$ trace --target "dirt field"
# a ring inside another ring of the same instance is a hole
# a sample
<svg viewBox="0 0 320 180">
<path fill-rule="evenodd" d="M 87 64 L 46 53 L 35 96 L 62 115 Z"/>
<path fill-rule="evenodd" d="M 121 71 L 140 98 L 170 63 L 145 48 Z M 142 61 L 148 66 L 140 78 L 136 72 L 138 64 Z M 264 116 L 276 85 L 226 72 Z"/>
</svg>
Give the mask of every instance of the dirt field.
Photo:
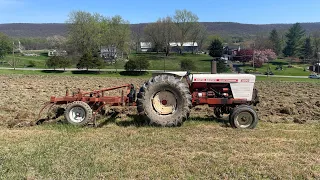
<svg viewBox="0 0 320 180">
<path fill-rule="evenodd" d="M 80 88 L 84 90 L 88 90 L 99 89 L 99 86 L 106 87 L 121 85 L 127 83 L 133 83 L 138 87 L 147 79 L 131 78 L 119 78 L 97 77 L 45 76 L 23 75 L 0 75 L 0 85 L 1 89 L 0 96 L 0 126 L 8 126 L 25 125 L 35 120 L 39 111 L 44 103 L 49 100 L 51 95 L 59 96 L 63 96 L 67 86 L 71 89 Z M 256 107 L 261 121 L 276 122 L 294 122 L 299 123 L 312 122 L 320 120 L 320 84 L 311 83 L 277 82 L 257 82 L 256 86 L 259 91 L 260 101 L 262 102 Z M 203 107 L 193 109 L 192 116 L 196 118 L 207 118 L 213 114 L 210 108 Z"/>
</svg>

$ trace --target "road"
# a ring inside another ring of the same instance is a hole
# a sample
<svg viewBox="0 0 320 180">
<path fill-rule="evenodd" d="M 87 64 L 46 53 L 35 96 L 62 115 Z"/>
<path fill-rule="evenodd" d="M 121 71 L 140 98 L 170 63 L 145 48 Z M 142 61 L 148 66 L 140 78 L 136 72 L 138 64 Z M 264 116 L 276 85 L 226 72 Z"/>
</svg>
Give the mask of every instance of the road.
<svg viewBox="0 0 320 180">
<path fill-rule="evenodd" d="M 294 76 L 276 75 L 270 75 L 270 77 L 275 77 L 292 78 L 308 78 L 308 76 Z M 16 70 L 25 70 L 34 71 L 53 70 L 51 69 L 32 68 L 16 68 Z M 64 70 L 66 71 L 83 71 L 76 68 L 68 68 Z M 13 68 L 1 67 L 0 66 L 0 70 L 13 70 Z M 100 71 L 116 71 L 116 69 L 100 69 Z M 147 70 L 150 72 L 165 72 L 162 70 Z M 254 75 L 259 76 L 267 77 L 267 75 L 257 74 Z M 199 73 L 206 74 L 210 74 L 210 72 L 196 72 Z M 90 71 L 99 71 L 99 69 L 90 69 Z M 126 71 L 123 69 L 117 69 L 117 71 Z M 62 70 L 64 69 L 58 68 L 60 69 L 55 69 L 58 70 Z"/>
</svg>

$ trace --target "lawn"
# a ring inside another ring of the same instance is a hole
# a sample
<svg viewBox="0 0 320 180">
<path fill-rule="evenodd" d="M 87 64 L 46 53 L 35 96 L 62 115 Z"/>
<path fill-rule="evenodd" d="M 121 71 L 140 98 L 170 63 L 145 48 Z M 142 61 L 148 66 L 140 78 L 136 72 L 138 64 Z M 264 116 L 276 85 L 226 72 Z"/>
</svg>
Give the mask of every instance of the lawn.
<svg viewBox="0 0 320 180">
<path fill-rule="evenodd" d="M 293 67 L 289 68 L 288 66 L 289 64 L 287 61 L 283 60 L 276 60 L 271 62 L 270 62 L 268 66 L 268 63 L 266 63 L 260 68 L 256 68 L 256 71 L 261 73 L 263 74 L 268 71 L 268 67 L 270 67 L 271 71 L 276 75 L 296 76 L 306 76 L 310 75 L 310 73 L 307 69 L 307 71 L 304 71 L 305 67 L 306 69 L 310 68 L 308 64 L 292 64 Z M 243 64 L 235 64 L 244 71 L 249 69 L 253 70 L 254 68 L 251 66 L 247 64 L 243 66 Z M 282 66 L 283 70 L 277 70 L 275 69 L 279 66 Z"/>
<path fill-rule="evenodd" d="M 320 179 L 320 171 L 319 152 L 320 128 L 319 124 L 275 124 L 261 122 L 255 130 L 238 130 L 230 128 L 223 123 L 208 121 L 189 120 L 180 128 L 166 128 L 140 127 L 130 121 L 110 123 L 101 128 L 76 128 L 69 125 L 43 125 L 34 127 L 15 129 L 0 129 L 0 179 L 300 179 Z"/>
<path fill-rule="evenodd" d="M 155 53 L 149 54 L 143 53 L 139 53 L 141 54 L 132 54 L 132 57 L 137 58 L 144 58 L 149 60 L 150 64 L 150 70 L 180 70 L 180 64 L 181 60 L 188 59 L 190 59 L 194 61 L 196 65 L 196 71 L 199 72 L 210 72 L 211 70 L 211 63 L 212 59 L 213 58 L 208 55 L 202 54 L 194 54 L 186 53 L 182 55 L 176 54 L 170 54 L 170 56 L 166 57 L 165 54 L 161 53 L 157 54 Z"/>
<path fill-rule="evenodd" d="M 142 75 L 134 75 L 126 74 L 122 72 L 116 72 L 112 71 L 108 72 L 90 71 L 60 71 L 46 70 L 48 71 L 34 70 L 13 70 L 5 69 L 1 70 L 0 69 L 0 74 L 15 74 L 36 75 L 51 75 L 72 76 L 84 76 L 113 77 L 127 77 L 144 78 L 148 78 L 152 76 L 152 73 L 150 72 L 146 74 Z M 257 76 L 257 81 L 283 81 L 304 82 L 309 82 L 320 83 L 320 79 L 299 78 L 279 77 L 268 76 L 270 77 L 261 76 Z"/>
<path fill-rule="evenodd" d="M 45 68 L 45 62 L 48 57 L 41 55 L 36 57 L 28 56 L 14 55 L 16 66 L 18 68 L 30 67 L 32 63 L 33 64 L 36 65 L 33 67 L 40 68 Z M 13 55 L 9 54 L 11 55 L 7 55 L 2 61 L 11 62 L 9 63 L 13 64 Z M 12 67 L 8 64 L 3 64 L 0 66 L 5 67 Z"/>
<path fill-rule="evenodd" d="M 191 59 L 195 61 L 197 69 L 197 71 L 203 72 L 210 72 L 211 63 L 212 57 L 202 54 L 198 55 L 194 54 L 182 54 L 184 55 L 172 54 L 167 57 L 162 53 L 157 54 L 155 53 L 150 53 L 146 54 L 143 53 L 139 54 L 132 54 L 131 57 L 136 58 L 147 58 L 150 62 L 150 70 L 180 70 L 180 61 L 184 59 Z M 46 68 L 45 62 L 48 58 L 45 53 L 41 53 L 41 55 L 37 57 L 31 57 L 16 55 L 15 57 L 16 63 L 16 67 L 22 68 L 30 66 L 31 62 L 35 64 L 35 68 Z M 116 67 L 119 69 L 124 69 L 125 61 L 118 61 L 117 65 L 108 65 L 104 68 L 109 69 L 115 69 Z M 13 55 L 7 55 L 3 61 L 9 62 L 13 62 Z M 6 64 L 2 64 L 1 67 L 10 67 L 10 65 Z M 75 68 L 75 66 L 72 67 Z"/>
<path fill-rule="evenodd" d="M 180 64 L 181 60 L 188 59 L 193 60 L 197 68 L 194 72 L 211 72 L 211 62 L 212 58 L 208 55 L 204 54 L 194 54 L 186 53 L 182 55 L 177 54 L 173 53 L 167 57 L 162 53 L 139 53 L 137 54 L 131 54 L 130 58 L 143 58 L 149 60 L 150 64 L 149 70 L 164 70 L 181 71 Z M 256 68 L 256 71 L 263 74 L 267 71 L 269 66 L 270 66 L 271 71 L 276 75 L 299 76 L 307 76 L 311 73 L 308 71 L 304 71 L 305 68 L 309 68 L 307 64 L 293 64 L 292 68 L 288 68 L 288 62 L 284 60 L 274 60 L 269 65 L 266 63 L 260 68 Z M 46 68 L 45 61 L 48 57 L 44 55 L 46 53 L 41 53 L 41 56 L 37 57 L 15 56 L 17 67 L 21 68 L 30 66 L 32 62 L 35 66 L 35 68 Z M 124 69 L 125 61 L 118 61 L 116 65 L 109 65 L 105 66 L 105 69 Z M 249 64 L 235 63 L 233 67 L 240 67 L 244 72 L 247 70 L 254 70 Z M 12 55 L 7 55 L 3 61 L 12 62 Z M 283 70 L 276 70 L 278 65 L 282 65 Z M 5 67 L 11 67 L 7 64 L 0 64 L 0 66 Z M 75 69 L 75 66 L 71 67 Z"/>
</svg>

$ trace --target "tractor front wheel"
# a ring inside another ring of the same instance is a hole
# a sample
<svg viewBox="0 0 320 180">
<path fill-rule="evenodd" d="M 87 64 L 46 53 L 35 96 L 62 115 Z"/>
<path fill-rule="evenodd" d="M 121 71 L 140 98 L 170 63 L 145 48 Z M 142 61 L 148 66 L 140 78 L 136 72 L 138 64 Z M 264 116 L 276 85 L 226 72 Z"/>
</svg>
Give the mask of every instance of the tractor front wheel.
<svg viewBox="0 0 320 180">
<path fill-rule="evenodd" d="M 254 110 L 249 106 L 245 105 L 241 105 L 239 106 L 234 108 L 229 117 L 229 120 L 230 124 L 233 128 L 246 129 L 254 129 L 256 126 L 258 122 L 258 116 L 255 110 Z"/>
<path fill-rule="evenodd" d="M 86 103 L 81 101 L 75 101 L 67 106 L 65 112 L 65 117 L 68 122 L 69 123 L 73 125 L 82 126 L 86 125 L 92 118 L 92 110 L 90 106 Z"/>
</svg>

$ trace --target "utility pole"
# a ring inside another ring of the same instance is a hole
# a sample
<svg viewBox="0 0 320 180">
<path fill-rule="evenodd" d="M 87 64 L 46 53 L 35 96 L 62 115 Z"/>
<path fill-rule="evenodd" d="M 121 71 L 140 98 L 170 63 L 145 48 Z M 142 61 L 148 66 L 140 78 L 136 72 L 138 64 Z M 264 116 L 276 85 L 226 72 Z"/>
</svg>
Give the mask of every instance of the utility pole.
<svg viewBox="0 0 320 180">
<path fill-rule="evenodd" d="M 253 61 L 253 69 L 255 69 L 255 59 L 254 55 L 255 51 L 255 43 L 253 43 L 253 53 L 252 57 Z"/>
<path fill-rule="evenodd" d="M 318 75 L 320 71 L 320 59 L 319 55 L 320 57 L 320 52 L 318 52 L 318 67 L 317 71 L 318 69 Z"/>
<path fill-rule="evenodd" d="M 12 51 L 13 55 L 13 65 L 15 71 L 15 62 L 14 49 L 14 40 L 13 42 L 13 47 Z"/>
</svg>

